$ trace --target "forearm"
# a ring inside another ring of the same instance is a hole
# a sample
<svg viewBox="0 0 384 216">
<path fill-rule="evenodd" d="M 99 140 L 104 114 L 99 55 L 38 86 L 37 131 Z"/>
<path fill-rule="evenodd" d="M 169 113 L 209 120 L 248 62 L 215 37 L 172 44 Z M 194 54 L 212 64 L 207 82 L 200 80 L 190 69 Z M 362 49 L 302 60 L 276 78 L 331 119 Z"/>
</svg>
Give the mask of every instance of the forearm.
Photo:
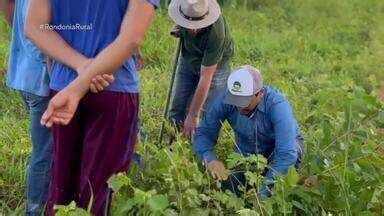
<svg viewBox="0 0 384 216">
<path fill-rule="evenodd" d="M 194 146 L 195 152 L 199 159 L 203 161 L 208 163 L 214 160 L 217 160 L 217 157 L 214 151 L 215 142 L 211 142 L 208 137 L 198 137 L 200 138 L 195 137 L 197 138 L 195 142 L 194 140 Z"/>
<path fill-rule="evenodd" d="M 36 26 L 26 26 L 25 30 L 25 34 L 36 46 L 40 50 L 50 58 L 63 64 L 71 68 L 77 72 L 79 68 L 83 63 L 89 59 L 71 47 L 69 45 L 58 33 L 52 30 L 46 29 L 41 29 Z"/>
<path fill-rule="evenodd" d="M 119 36 L 107 47 L 97 55 L 90 65 L 86 68 L 86 72 L 81 74 L 78 78 L 79 79 L 78 84 L 89 84 L 92 78 L 98 75 L 105 74 L 114 74 L 137 50 L 140 46 L 151 23 L 154 16 L 154 6 L 150 3 L 132 0 L 130 3 L 130 9 L 123 21 Z"/>
<path fill-rule="evenodd" d="M 201 127 L 196 130 L 196 135 L 194 140 L 193 143 L 194 148 L 196 153 L 199 158 L 200 159 L 204 161 L 209 162 L 213 160 L 216 160 L 217 158 L 214 152 L 214 147 L 217 141 L 218 133 L 219 135 L 219 130 L 218 128 L 210 129 L 206 127 Z"/>
<path fill-rule="evenodd" d="M 70 46 L 58 33 L 44 26 L 51 23 L 51 5 L 49 0 L 31 0 L 30 2 L 24 30 L 25 34 L 38 48 L 41 51 L 54 60 L 62 63 L 73 69 L 78 72 L 79 67 L 81 67 L 85 62 L 88 59 Z"/>
<path fill-rule="evenodd" d="M 86 73 L 81 78 L 90 81 L 94 76 L 104 74 L 113 74 L 134 54 L 139 46 L 138 43 L 126 41 L 122 38 L 118 38 L 100 53 L 96 57 L 92 62 L 87 68 Z"/>
<path fill-rule="evenodd" d="M 187 114 L 191 117 L 198 117 L 203 106 L 208 96 L 213 76 L 216 70 L 216 64 L 215 66 L 207 67 L 202 66 L 200 79 L 192 101 L 191 105 L 189 109 L 189 114 Z"/>
<path fill-rule="evenodd" d="M 188 115 L 192 117 L 198 117 L 200 114 L 200 112 L 208 96 L 210 86 L 210 82 L 206 81 L 200 80 L 192 100 Z"/>
<path fill-rule="evenodd" d="M 114 74 L 122 65 L 122 64 L 136 52 L 138 44 L 134 43 L 129 43 L 122 41 L 118 38 L 99 54 L 85 70 L 85 71 L 78 76 L 78 78 L 73 81 L 69 87 L 69 88 L 73 88 L 75 92 L 78 92 L 83 97 L 87 91 L 93 77 L 104 74 Z"/>
<path fill-rule="evenodd" d="M 100 53 L 96 57 L 91 64 L 86 67 L 85 71 L 79 74 L 78 78 L 73 81 L 69 87 L 69 88 L 73 88 L 77 90 L 82 96 L 88 91 L 88 87 L 90 84 L 92 79 L 98 75 L 107 74 L 114 74 L 122 65 L 126 60 L 132 56 L 137 49 L 138 45 L 134 43 L 127 43 L 118 38 L 116 40 Z"/>
<path fill-rule="evenodd" d="M 225 121 L 226 111 L 225 107 L 223 107 L 221 103 L 216 103 L 212 108 L 210 114 L 205 116 L 202 121 L 199 127 L 197 127 L 195 136 L 193 142 L 194 149 L 199 158 L 205 161 L 209 162 L 217 159 L 214 153 L 214 148 L 219 136 L 220 130 L 224 121 Z"/>
</svg>

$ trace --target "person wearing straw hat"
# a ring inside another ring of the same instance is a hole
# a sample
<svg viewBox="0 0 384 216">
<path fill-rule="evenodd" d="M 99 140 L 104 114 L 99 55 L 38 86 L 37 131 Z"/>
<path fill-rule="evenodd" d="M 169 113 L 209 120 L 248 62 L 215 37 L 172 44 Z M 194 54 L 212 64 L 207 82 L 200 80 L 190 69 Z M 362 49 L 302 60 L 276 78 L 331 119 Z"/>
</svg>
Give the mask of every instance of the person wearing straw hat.
<svg viewBox="0 0 384 216">
<path fill-rule="evenodd" d="M 270 86 L 264 86 L 261 74 L 258 70 L 250 66 L 243 66 L 230 75 L 227 82 L 227 89 L 216 99 L 212 108 L 211 112 L 204 116 L 201 125 L 197 128 L 194 143 L 195 152 L 199 158 L 203 160 L 213 177 L 223 181 L 223 189 L 228 189 L 240 196 L 242 193 L 237 186 L 240 185 L 246 186 L 246 181 L 244 171 L 237 170 L 228 176 L 226 169 L 223 163 L 219 161 L 214 153 L 214 147 L 217 141 L 219 133 L 223 123 L 227 120 L 235 132 L 236 148 L 236 152 L 246 156 L 253 154 L 260 154 L 267 158 L 268 162 L 267 170 L 265 174 L 267 180 L 259 192 L 260 197 L 265 197 L 270 195 L 270 188 L 273 184 L 273 180 L 277 174 L 286 174 L 290 166 L 298 167 L 302 160 L 303 154 L 303 139 L 297 122 L 295 118 L 290 104 L 284 95 L 276 89 Z"/>
<path fill-rule="evenodd" d="M 171 106 L 169 112 L 169 118 L 176 126 L 181 127 L 184 135 L 190 139 L 193 135 L 201 112 L 203 109 L 203 115 L 209 111 L 213 100 L 225 87 L 225 83 L 230 73 L 231 60 L 234 52 L 234 44 L 225 18 L 222 16 L 220 7 L 216 0 L 173 0 L 170 5 L 168 11 L 171 18 L 180 28 L 179 35 L 182 42 L 181 55 L 176 76 L 175 85 L 173 90 Z"/>
</svg>

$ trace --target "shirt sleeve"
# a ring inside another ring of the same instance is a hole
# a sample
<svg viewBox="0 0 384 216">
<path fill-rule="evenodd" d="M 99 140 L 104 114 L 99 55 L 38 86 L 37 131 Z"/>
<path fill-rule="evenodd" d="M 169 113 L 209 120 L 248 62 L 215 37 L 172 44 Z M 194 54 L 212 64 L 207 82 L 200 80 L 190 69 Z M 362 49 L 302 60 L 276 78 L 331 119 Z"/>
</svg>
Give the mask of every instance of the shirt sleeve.
<svg viewBox="0 0 384 216">
<path fill-rule="evenodd" d="M 202 65 L 205 66 L 212 66 L 219 63 L 223 57 L 225 40 L 225 25 L 221 17 L 219 19 L 211 28 L 207 47 L 204 53 L 204 55 L 202 61 Z"/>
<path fill-rule="evenodd" d="M 154 4 L 155 9 L 159 8 L 160 6 L 160 0 L 142 0 L 140 1 L 147 2 L 148 2 L 152 4 L 153 6 Z"/>
<path fill-rule="evenodd" d="M 285 100 L 274 105 L 271 110 L 271 119 L 273 126 L 275 134 L 275 147 L 270 167 L 266 175 L 268 181 L 272 181 L 275 177 L 276 173 L 285 174 L 287 173 L 289 167 L 295 164 L 297 160 L 298 155 L 298 151 L 296 145 L 296 134 L 295 121 L 293 113 L 290 105 L 288 101 Z"/>
<path fill-rule="evenodd" d="M 210 112 L 204 116 L 200 125 L 196 130 L 195 136 L 193 142 L 195 151 L 197 155 L 200 159 L 205 161 L 210 162 L 217 159 L 217 158 L 214 152 L 214 148 L 216 144 L 222 124 L 226 119 L 227 114 L 227 110 L 226 105 L 223 104 L 221 98 L 215 102 Z"/>
</svg>

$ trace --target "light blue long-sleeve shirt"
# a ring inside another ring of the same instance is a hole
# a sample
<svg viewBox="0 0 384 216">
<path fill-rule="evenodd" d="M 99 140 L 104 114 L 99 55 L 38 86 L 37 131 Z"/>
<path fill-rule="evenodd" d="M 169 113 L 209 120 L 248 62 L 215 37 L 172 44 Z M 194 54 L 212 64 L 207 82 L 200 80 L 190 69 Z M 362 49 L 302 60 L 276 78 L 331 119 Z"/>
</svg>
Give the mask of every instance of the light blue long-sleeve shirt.
<svg viewBox="0 0 384 216">
<path fill-rule="evenodd" d="M 209 113 L 205 115 L 199 127 L 197 128 L 194 140 L 194 145 L 196 153 L 200 159 L 209 162 L 216 159 L 214 152 L 214 148 L 223 122 L 227 120 L 235 132 L 236 144 L 235 150 L 243 155 L 256 154 L 261 154 L 268 159 L 270 167 L 266 175 L 267 179 L 272 180 L 277 172 L 281 174 L 286 174 L 289 167 L 296 164 L 301 147 L 299 143 L 302 139 L 299 127 L 295 118 L 290 104 L 284 95 L 276 89 L 266 85 L 264 96 L 254 112 L 250 117 L 241 115 L 235 106 L 228 105 L 223 103 L 224 94 L 216 100 L 212 109 Z"/>
<path fill-rule="evenodd" d="M 44 97 L 49 95 L 49 82 L 50 80 L 46 65 L 46 61 L 44 56 L 31 41 L 26 38 L 24 34 L 24 27 L 30 0 L 17 0 L 15 6 L 15 10 L 12 33 L 12 39 L 10 48 L 7 77 L 7 86 L 14 89 L 23 91 Z"/>
</svg>

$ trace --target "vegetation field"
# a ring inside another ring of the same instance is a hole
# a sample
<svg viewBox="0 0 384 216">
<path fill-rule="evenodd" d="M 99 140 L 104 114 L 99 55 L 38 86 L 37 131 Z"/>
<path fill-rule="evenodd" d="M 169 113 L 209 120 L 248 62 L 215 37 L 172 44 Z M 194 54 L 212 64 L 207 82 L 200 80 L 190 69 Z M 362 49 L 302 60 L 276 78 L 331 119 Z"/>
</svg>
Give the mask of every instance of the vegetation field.
<svg viewBox="0 0 384 216">
<path fill-rule="evenodd" d="M 145 69 L 141 73 L 141 115 L 142 125 L 148 136 L 138 145 L 138 151 L 143 155 L 144 168 L 133 165 L 129 174 L 119 174 L 110 180 L 111 187 L 116 191 L 112 207 L 112 215 L 384 215 L 384 103 L 379 98 L 384 96 L 384 90 L 380 91 L 384 78 L 384 1 L 376 0 L 320 0 L 250 0 L 245 3 L 240 1 L 226 2 L 223 12 L 229 23 L 236 45 L 236 53 L 233 63 L 234 67 L 246 64 L 250 64 L 260 69 L 267 83 L 276 87 L 286 94 L 293 106 L 305 138 L 306 151 L 304 165 L 298 173 L 292 168 L 287 176 L 277 179 L 273 197 L 262 199 L 255 197 L 255 189 L 263 179 L 259 170 L 248 171 L 248 181 L 255 186 L 239 199 L 232 194 L 220 191 L 220 183 L 211 179 L 194 155 L 191 144 L 186 140 L 178 138 L 171 151 L 165 145 L 160 146 L 157 142 L 170 75 L 171 64 L 177 41 L 167 34 L 172 26 L 165 9 L 160 9 L 143 47 L 146 63 Z M 30 147 L 28 131 L 28 116 L 17 92 L 12 91 L 5 87 L 5 74 L 10 34 L 10 29 L 0 17 L 0 215 L 22 215 L 24 208 L 25 177 Z M 263 165 L 263 159 L 259 157 L 245 159 L 231 153 L 234 145 L 232 131 L 227 125 L 222 132 L 217 148 L 218 155 L 230 166 L 241 163 L 247 165 L 256 161 Z M 75 209 L 75 204 L 60 208 L 60 215 L 88 215 L 85 211 Z"/>
</svg>

